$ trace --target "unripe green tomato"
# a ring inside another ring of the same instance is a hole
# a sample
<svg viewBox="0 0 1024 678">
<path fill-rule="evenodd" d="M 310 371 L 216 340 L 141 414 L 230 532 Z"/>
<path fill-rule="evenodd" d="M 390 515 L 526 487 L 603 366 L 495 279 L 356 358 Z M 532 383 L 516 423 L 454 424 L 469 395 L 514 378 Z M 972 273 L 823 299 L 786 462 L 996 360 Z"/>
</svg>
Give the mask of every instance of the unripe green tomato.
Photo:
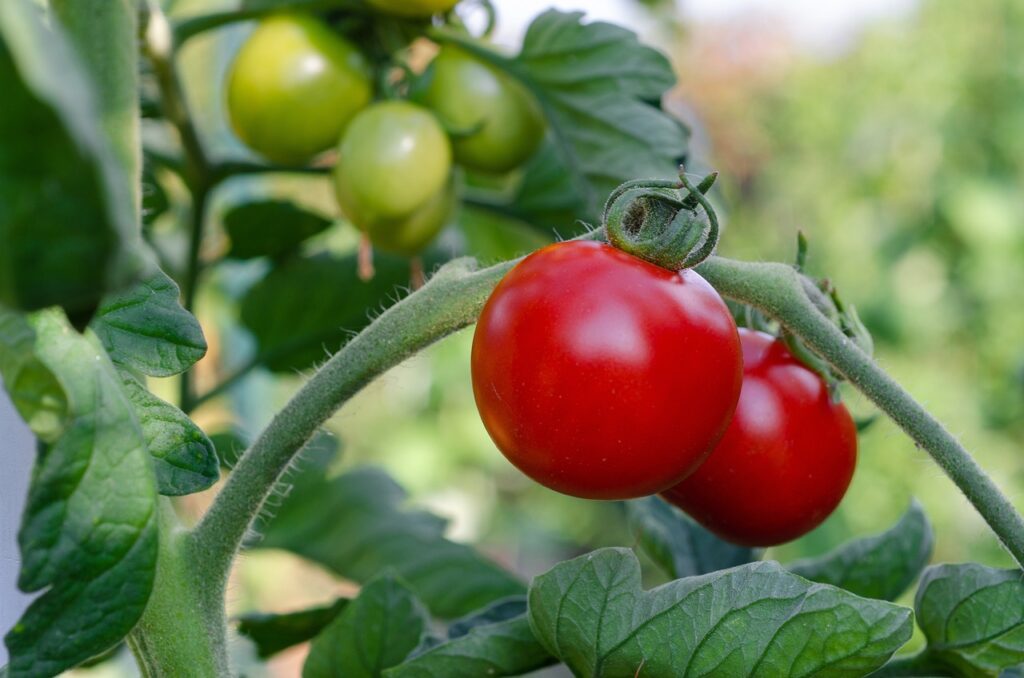
<svg viewBox="0 0 1024 678">
<path fill-rule="evenodd" d="M 365 233 L 376 248 L 388 252 L 405 256 L 412 256 L 422 251 L 441 231 L 450 221 L 455 211 L 457 197 L 454 181 L 450 181 L 442 190 L 421 207 L 409 215 L 395 219 L 380 219 L 373 221 L 365 221 L 356 225 Z"/>
<path fill-rule="evenodd" d="M 244 143 L 271 161 L 287 164 L 301 164 L 334 145 L 354 115 L 369 104 L 373 93 L 369 66 L 358 50 L 317 19 L 303 14 L 280 14 L 264 19 L 241 47 L 229 71 L 227 91 L 227 110 L 232 127 Z"/>
<path fill-rule="evenodd" d="M 424 18 L 432 15 L 450 10 L 457 4 L 459 0 L 368 0 L 370 5 L 381 12 L 399 16 Z"/>
<path fill-rule="evenodd" d="M 357 227 L 369 234 L 373 242 L 385 248 L 409 250 L 403 243 L 415 243 L 419 238 L 398 234 L 399 229 L 426 233 L 438 218 L 434 210 L 440 210 L 444 202 L 437 200 L 451 180 L 451 147 L 447 136 L 434 116 L 426 108 L 404 101 L 387 101 L 370 106 L 354 118 L 343 136 L 339 148 L 339 158 L 334 170 L 335 193 L 342 211 Z M 435 231 L 445 224 L 443 217 L 440 224 L 433 227 Z M 395 232 L 389 237 L 384 234 L 390 230 Z"/>
<path fill-rule="evenodd" d="M 507 172 L 521 164 L 535 152 L 543 137 L 545 126 L 544 117 L 536 100 L 519 82 L 491 66 L 452 46 L 445 46 L 424 74 L 423 84 L 417 88 L 417 98 L 434 111 L 445 126 L 455 133 L 452 144 L 456 161 L 471 169 L 497 173 Z M 460 130 L 470 132 L 464 136 L 457 135 Z"/>
</svg>

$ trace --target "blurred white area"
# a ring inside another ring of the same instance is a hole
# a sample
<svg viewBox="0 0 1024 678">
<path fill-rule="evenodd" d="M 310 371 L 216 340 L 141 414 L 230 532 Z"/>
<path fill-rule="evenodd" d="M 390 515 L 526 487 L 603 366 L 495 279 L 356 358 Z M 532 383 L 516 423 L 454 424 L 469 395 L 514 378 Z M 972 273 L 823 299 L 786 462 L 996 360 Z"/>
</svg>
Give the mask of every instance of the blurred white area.
<svg viewBox="0 0 1024 678">
<path fill-rule="evenodd" d="M 725 23 L 759 17 L 788 32 L 798 46 L 812 52 L 829 53 L 840 51 L 854 41 L 863 27 L 877 20 L 905 15 L 917 7 L 917 0 L 675 0 L 680 17 L 693 27 L 703 23 Z M 626 26 L 644 35 L 655 29 L 650 13 L 634 0 L 494 0 L 498 15 L 498 28 L 494 37 L 497 42 L 510 46 L 518 45 L 529 22 L 535 15 L 548 8 L 585 11 L 589 20 L 606 20 Z"/>
<path fill-rule="evenodd" d="M 3 442 L 1 453 L 3 470 L 0 474 L 0 637 L 12 627 L 27 606 L 30 597 L 20 592 L 16 587 L 19 565 L 17 534 L 23 505 L 25 501 L 31 469 L 35 456 L 33 439 L 30 431 L 21 420 L 0 383 L 0 438 Z M 8 657 L 6 647 L 0 641 L 0 668 L 6 663 Z"/>
</svg>

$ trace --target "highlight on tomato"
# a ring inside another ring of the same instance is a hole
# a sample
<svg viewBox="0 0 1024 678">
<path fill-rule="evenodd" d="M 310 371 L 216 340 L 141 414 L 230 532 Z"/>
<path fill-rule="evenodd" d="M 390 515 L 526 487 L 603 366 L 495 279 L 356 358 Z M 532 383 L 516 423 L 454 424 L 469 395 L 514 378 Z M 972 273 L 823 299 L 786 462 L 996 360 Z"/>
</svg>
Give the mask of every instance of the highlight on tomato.
<svg viewBox="0 0 1024 678">
<path fill-rule="evenodd" d="M 540 484 L 565 494 L 594 499 L 625 499 L 653 494 L 676 484 L 696 469 L 725 432 L 740 392 L 742 372 L 741 352 L 735 323 L 720 295 L 693 270 L 672 273 L 605 244 L 583 240 L 553 244 L 528 256 L 502 279 L 485 305 L 474 333 L 471 362 L 474 395 L 483 423 L 500 451 L 518 468 Z"/>
</svg>

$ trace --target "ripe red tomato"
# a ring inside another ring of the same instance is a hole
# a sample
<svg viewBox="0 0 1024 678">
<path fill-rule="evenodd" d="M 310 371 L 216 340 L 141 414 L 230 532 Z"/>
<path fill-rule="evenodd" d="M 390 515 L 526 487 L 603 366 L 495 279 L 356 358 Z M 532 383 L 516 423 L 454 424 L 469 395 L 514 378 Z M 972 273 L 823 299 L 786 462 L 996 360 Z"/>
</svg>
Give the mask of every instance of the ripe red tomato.
<svg viewBox="0 0 1024 678">
<path fill-rule="evenodd" d="M 476 402 L 484 424 L 499 449 L 517 467 L 539 483 L 563 493 L 592 499 L 624 499 L 652 494 L 679 482 L 700 464 L 725 431 L 740 392 L 742 359 L 735 323 L 718 293 L 696 271 L 670 272 L 602 243 L 575 241 L 551 245 L 532 254 L 510 271 L 494 290 L 479 318 L 472 347 L 472 380 Z"/>
<path fill-rule="evenodd" d="M 857 458 L 857 428 L 844 405 L 832 401 L 824 380 L 790 354 L 783 343 L 767 334 L 740 329 L 744 365 L 743 390 L 733 418 L 721 442 L 698 470 L 663 495 L 721 538 L 747 546 L 772 546 L 792 540 L 817 527 L 838 506 L 851 481 Z"/>
</svg>

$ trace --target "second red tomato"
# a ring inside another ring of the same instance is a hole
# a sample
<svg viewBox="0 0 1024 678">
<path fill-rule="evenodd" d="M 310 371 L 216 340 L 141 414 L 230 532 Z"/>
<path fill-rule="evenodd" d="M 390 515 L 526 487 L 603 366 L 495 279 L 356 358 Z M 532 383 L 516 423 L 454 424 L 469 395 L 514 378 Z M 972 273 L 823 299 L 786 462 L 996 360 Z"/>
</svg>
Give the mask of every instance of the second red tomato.
<svg viewBox="0 0 1024 678">
<path fill-rule="evenodd" d="M 706 462 L 685 481 L 664 493 L 665 498 L 680 507 L 710 531 L 729 541 L 750 546 L 770 546 L 793 540 L 819 525 L 839 504 L 851 481 L 857 458 L 856 427 L 844 405 L 832 400 L 824 380 L 793 357 L 782 342 L 763 333 L 740 329 L 745 367 L 742 393 L 733 419 L 724 437 Z"/>
<path fill-rule="evenodd" d="M 736 327 L 722 298 L 695 271 L 670 272 L 602 243 L 574 241 L 552 245 L 532 254 L 510 271 L 494 290 L 478 321 L 472 349 L 472 378 L 475 397 L 483 422 L 499 449 L 517 467 L 539 483 L 565 494 L 596 499 L 622 499 L 648 495 L 666 489 L 691 473 L 703 461 L 727 427 L 740 392 L 742 360 Z"/>
</svg>

